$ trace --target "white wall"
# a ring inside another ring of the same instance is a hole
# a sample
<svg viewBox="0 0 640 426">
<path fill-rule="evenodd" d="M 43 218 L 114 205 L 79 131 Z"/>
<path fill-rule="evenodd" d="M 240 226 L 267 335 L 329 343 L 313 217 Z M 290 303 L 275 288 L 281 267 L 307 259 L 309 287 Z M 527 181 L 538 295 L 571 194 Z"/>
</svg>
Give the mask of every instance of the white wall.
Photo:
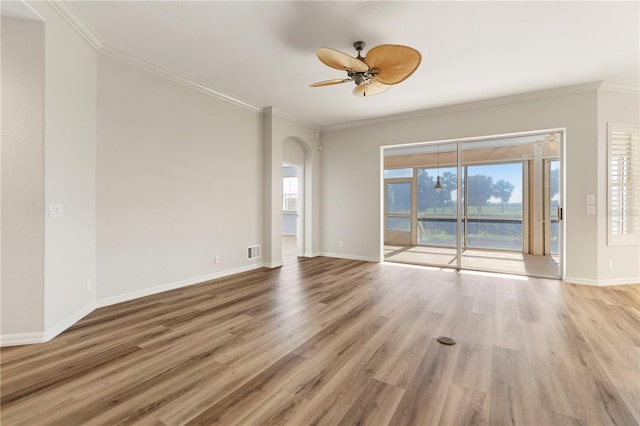
<svg viewBox="0 0 640 426">
<path fill-rule="evenodd" d="M 597 94 L 598 84 L 587 84 L 412 113 L 399 117 L 391 117 L 357 126 L 340 126 L 323 130 L 321 201 L 321 252 L 330 255 L 371 260 L 381 260 L 381 232 L 380 213 L 381 205 L 380 146 L 435 141 L 547 129 L 566 128 L 565 160 L 566 164 L 565 220 L 566 234 L 566 276 L 570 282 L 597 283 L 598 269 L 598 230 L 596 216 L 587 216 L 584 207 L 585 195 L 596 192 L 598 179 Z M 344 242 L 343 249 L 338 246 L 339 240 Z"/>
<path fill-rule="evenodd" d="M 297 215 L 294 213 L 282 213 L 282 235 L 291 236 L 296 236 L 297 232 Z"/>
<path fill-rule="evenodd" d="M 597 194 L 598 232 L 598 278 L 600 283 L 611 284 L 640 283 L 640 246 L 636 245 L 616 246 L 608 246 L 607 241 L 608 224 L 607 219 L 607 178 L 608 174 L 607 163 L 607 146 L 608 142 L 607 123 L 640 124 L 640 97 L 637 93 L 633 94 L 607 89 L 599 89 L 598 94 L 598 176 L 599 174 Z M 609 260 L 613 261 L 613 269 L 609 269 Z"/>
<path fill-rule="evenodd" d="M 289 164 L 304 165 L 305 157 L 304 150 L 300 144 L 295 140 L 290 138 L 283 141 L 282 156 L 283 162 Z"/>
<path fill-rule="evenodd" d="M 35 1 L 32 5 L 45 21 L 45 206 L 54 203 L 64 204 L 64 218 L 47 218 L 45 224 L 45 327 L 49 335 L 58 333 L 92 310 L 95 304 L 96 261 L 95 256 L 95 214 L 96 194 L 95 190 L 96 108 L 96 52 L 47 3 Z M 92 283 L 87 291 L 87 279 Z"/>
<path fill-rule="evenodd" d="M 101 304 L 124 300 L 161 289 L 184 285 L 258 266 L 261 260 L 246 261 L 246 246 L 262 243 L 262 118 L 260 113 L 236 106 L 105 56 L 100 56 L 98 63 L 98 159 L 97 172 L 98 296 Z M 232 261 L 232 252 L 238 253 L 238 260 Z M 220 264 L 214 262 L 216 254 L 221 257 Z"/>
<path fill-rule="evenodd" d="M 2 219 L 1 332 L 2 336 L 34 333 L 39 336 L 44 330 L 44 107 L 44 22 L 2 17 L 2 131 L 1 188 Z"/>
<path fill-rule="evenodd" d="M 14 205 L 20 210 L 22 225 L 29 221 L 29 230 L 24 230 L 25 244 L 31 244 L 28 251 L 19 252 L 7 249 L 2 263 L 11 262 L 7 276 L 3 271 L 3 326 L 2 331 L 3 345 L 48 340 L 95 308 L 95 196 L 96 98 L 96 52 L 46 2 L 34 2 L 29 5 L 45 22 L 32 25 L 40 26 L 36 36 L 21 34 L 19 38 L 3 40 L 3 54 L 18 50 L 23 58 L 31 58 L 20 76 L 21 81 L 5 85 L 1 101 L 29 107 L 23 110 L 5 107 L 3 125 L 28 141 L 22 153 L 28 153 L 27 167 L 6 181 L 10 196 L 18 178 L 23 191 L 29 191 L 29 205 Z M 63 204 L 64 217 L 48 218 L 49 203 Z M 14 209 L 11 202 L 5 203 L 3 191 L 3 212 L 11 222 Z M 32 271 L 11 276 L 12 267 L 28 264 Z M 3 229 L 11 233 L 20 230 L 3 222 Z M 3 157 L 3 172 L 13 173 L 13 163 L 5 170 Z M 16 102 L 15 91 L 25 91 Z M 6 239 L 3 233 L 3 246 L 15 236 Z M 33 333 L 35 324 L 39 324 L 38 333 Z M 12 138 L 6 138 L 10 147 Z"/>
</svg>

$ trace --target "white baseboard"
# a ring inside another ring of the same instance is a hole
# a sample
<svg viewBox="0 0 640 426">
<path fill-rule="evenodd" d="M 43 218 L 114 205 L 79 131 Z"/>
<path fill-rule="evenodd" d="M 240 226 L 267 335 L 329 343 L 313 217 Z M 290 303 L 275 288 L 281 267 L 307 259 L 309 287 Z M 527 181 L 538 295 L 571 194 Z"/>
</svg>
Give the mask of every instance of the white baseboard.
<svg viewBox="0 0 640 426">
<path fill-rule="evenodd" d="M 248 265 L 242 267 L 188 279 L 155 287 L 144 289 L 129 293 L 101 299 L 97 301 L 96 306 L 98 308 L 128 301 L 138 298 L 147 296 L 196 284 L 248 271 L 261 268 L 266 265 L 260 263 Z"/>
<path fill-rule="evenodd" d="M 48 341 L 55 337 L 89 314 L 96 309 L 96 304 L 94 303 L 81 309 L 77 312 L 69 317 L 60 322 L 53 327 L 45 331 L 44 336 L 44 342 Z"/>
<path fill-rule="evenodd" d="M 0 335 L 0 346 L 4 347 L 7 346 L 14 346 L 31 344 L 40 343 L 44 342 L 44 332 L 30 332 L 26 333 L 20 333 L 4 335 Z"/>
<path fill-rule="evenodd" d="M 0 336 L 0 347 L 32 344 L 43 343 L 52 339 L 64 331 L 97 308 L 95 304 L 91 304 L 81 309 L 77 312 L 69 317 L 61 321 L 53 327 L 42 332 L 20 333 Z"/>
<path fill-rule="evenodd" d="M 640 277 L 634 277 L 630 278 L 608 279 L 603 279 L 599 280 L 599 285 L 602 286 L 610 286 L 627 285 L 640 284 Z"/>
<path fill-rule="evenodd" d="M 281 267 L 283 266 L 283 262 L 281 261 L 277 262 L 267 263 L 266 262 L 261 266 L 263 266 L 267 268 L 276 268 Z"/>
<path fill-rule="evenodd" d="M 590 279 L 571 277 L 565 276 L 562 281 L 572 284 L 576 284 L 594 286 L 608 286 L 627 285 L 640 284 L 640 277 L 631 278 L 609 279 Z"/>
<path fill-rule="evenodd" d="M 563 281 L 570 284 L 576 284 L 594 286 L 599 286 L 598 280 L 594 279 L 590 279 L 580 278 L 575 277 L 563 276 Z"/>
<path fill-rule="evenodd" d="M 336 258 L 352 260 L 356 260 L 363 261 L 379 263 L 381 262 L 380 258 L 363 256 L 338 253 L 320 252 L 321 257 L 322 256 Z"/>
<path fill-rule="evenodd" d="M 308 258 L 312 258 L 317 257 L 321 255 L 320 253 L 309 253 L 305 252 L 304 254 L 303 252 L 303 257 Z"/>
</svg>

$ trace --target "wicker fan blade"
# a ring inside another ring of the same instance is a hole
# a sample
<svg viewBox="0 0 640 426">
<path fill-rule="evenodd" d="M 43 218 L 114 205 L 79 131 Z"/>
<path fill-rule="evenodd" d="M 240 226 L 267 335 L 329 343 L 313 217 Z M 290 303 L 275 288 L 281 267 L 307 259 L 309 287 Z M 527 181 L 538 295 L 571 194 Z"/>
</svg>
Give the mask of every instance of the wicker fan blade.
<svg viewBox="0 0 640 426">
<path fill-rule="evenodd" d="M 370 69 L 376 69 L 380 70 L 376 77 L 379 82 L 390 85 L 397 84 L 408 78 L 417 68 L 421 61 L 421 54 L 416 50 L 407 46 L 397 45 L 380 45 L 371 49 L 367 54 L 365 60 Z"/>
<path fill-rule="evenodd" d="M 365 84 L 356 86 L 353 92 L 353 96 L 372 96 L 383 92 L 389 89 L 392 86 L 385 84 L 381 83 L 371 76 L 370 84 Z"/>
<path fill-rule="evenodd" d="M 321 62 L 330 67 L 341 70 L 350 69 L 357 72 L 365 72 L 370 68 L 364 62 L 342 52 L 329 48 L 318 48 L 317 55 Z"/>
<path fill-rule="evenodd" d="M 317 87 L 333 85 L 344 83 L 353 80 L 349 78 L 347 79 L 335 79 L 323 81 L 311 84 L 310 87 Z"/>
</svg>

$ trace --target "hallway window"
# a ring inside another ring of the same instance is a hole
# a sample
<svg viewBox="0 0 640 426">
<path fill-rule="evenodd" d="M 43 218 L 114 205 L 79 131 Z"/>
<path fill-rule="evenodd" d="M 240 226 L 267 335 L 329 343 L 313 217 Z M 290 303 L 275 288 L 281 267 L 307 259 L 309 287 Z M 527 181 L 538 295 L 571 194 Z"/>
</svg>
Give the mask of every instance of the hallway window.
<svg viewBox="0 0 640 426">
<path fill-rule="evenodd" d="M 283 177 L 283 211 L 292 212 L 296 212 L 298 204 L 298 177 Z"/>
</svg>

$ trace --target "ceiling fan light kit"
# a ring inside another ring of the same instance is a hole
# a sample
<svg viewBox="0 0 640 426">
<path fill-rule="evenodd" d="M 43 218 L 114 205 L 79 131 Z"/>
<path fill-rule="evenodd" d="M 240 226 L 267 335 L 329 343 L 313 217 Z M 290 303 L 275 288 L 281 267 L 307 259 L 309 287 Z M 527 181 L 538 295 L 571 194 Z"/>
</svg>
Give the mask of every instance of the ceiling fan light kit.
<svg viewBox="0 0 640 426">
<path fill-rule="evenodd" d="M 323 47 L 318 49 L 317 54 L 319 60 L 329 67 L 347 72 L 347 78 L 328 80 L 312 84 L 311 87 L 319 87 L 340 84 L 353 81 L 356 86 L 352 93 L 356 96 L 371 96 L 386 91 L 392 86 L 405 80 L 415 72 L 421 61 L 421 54 L 416 50 L 407 46 L 387 44 L 377 46 L 369 50 L 365 58 L 360 55 L 365 45 L 364 41 L 356 41 L 353 45 L 357 52 L 357 57 L 353 57 L 347 54 L 334 49 Z"/>
</svg>

